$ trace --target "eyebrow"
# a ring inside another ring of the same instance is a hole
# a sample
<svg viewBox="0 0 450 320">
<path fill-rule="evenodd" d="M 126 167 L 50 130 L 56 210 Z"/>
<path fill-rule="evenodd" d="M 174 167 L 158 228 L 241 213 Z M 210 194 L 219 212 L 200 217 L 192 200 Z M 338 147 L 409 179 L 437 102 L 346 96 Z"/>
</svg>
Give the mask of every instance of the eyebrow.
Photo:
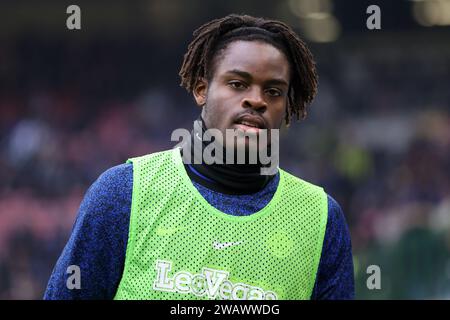
<svg viewBox="0 0 450 320">
<path fill-rule="evenodd" d="M 230 70 L 225 72 L 227 74 L 234 74 L 238 75 L 247 80 L 252 80 L 253 78 L 250 73 L 241 70 L 235 69 Z M 282 85 L 289 86 L 289 85 L 285 80 L 274 78 L 276 79 L 271 79 L 265 82 L 268 84 L 275 85 Z"/>
</svg>

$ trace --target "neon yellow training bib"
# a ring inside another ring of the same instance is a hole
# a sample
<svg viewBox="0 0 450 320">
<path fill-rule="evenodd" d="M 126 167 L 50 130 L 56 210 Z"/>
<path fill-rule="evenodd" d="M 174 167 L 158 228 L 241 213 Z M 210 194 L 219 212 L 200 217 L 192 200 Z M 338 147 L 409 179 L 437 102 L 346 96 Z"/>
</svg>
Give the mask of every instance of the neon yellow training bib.
<svg viewBox="0 0 450 320">
<path fill-rule="evenodd" d="M 271 201 L 261 210 L 249 216 L 233 216 L 217 210 L 206 201 L 191 182 L 184 167 L 179 148 L 131 159 L 133 166 L 133 187 L 129 234 L 123 275 L 114 299 L 156 299 L 185 300 L 202 299 L 262 300 L 283 299 L 287 300 L 310 299 L 312 292 L 320 259 L 328 213 L 327 196 L 323 189 L 300 179 L 280 169 L 279 185 Z"/>
</svg>

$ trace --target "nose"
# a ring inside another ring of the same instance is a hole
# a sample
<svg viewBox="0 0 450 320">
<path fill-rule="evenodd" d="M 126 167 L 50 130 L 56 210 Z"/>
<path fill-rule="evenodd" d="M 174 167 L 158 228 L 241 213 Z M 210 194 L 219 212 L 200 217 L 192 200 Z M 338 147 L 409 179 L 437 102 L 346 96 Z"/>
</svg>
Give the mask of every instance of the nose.
<svg viewBox="0 0 450 320">
<path fill-rule="evenodd" d="M 264 112 L 267 108 L 267 104 L 265 100 L 264 99 L 262 91 L 258 88 L 252 88 L 254 89 L 248 91 L 248 93 L 244 98 L 242 101 L 242 104 L 244 108 L 251 108 L 257 110 L 255 111 Z"/>
</svg>

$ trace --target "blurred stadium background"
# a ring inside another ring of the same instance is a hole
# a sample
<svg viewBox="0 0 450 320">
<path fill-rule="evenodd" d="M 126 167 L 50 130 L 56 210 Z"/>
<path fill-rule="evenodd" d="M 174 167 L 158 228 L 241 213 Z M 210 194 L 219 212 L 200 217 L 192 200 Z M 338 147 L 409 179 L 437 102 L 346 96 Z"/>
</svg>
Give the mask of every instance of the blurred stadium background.
<svg viewBox="0 0 450 320">
<path fill-rule="evenodd" d="M 322 186 L 341 203 L 351 230 L 355 265 L 357 299 L 450 299 L 450 0 L 394 1 L 295 0 L 259 1 L 232 0 L 226 1 L 175 0 L 133 1 L 33 1 L 7 0 L 0 4 L 0 299 L 41 299 L 52 269 L 69 235 L 81 200 L 89 185 L 107 168 L 124 162 L 127 158 L 171 147 L 170 134 L 175 128 L 189 128 L 199 111 L 188 94 L 179 86 L 178 71 L 193 29 L 206 21 L 234 12 L 277 18 L 291 24 L 308 43 L 316 58 L 320 77 L 319 93 L 305 121 L 296 123 L 282 135 L 281 167 Z M 72 3 L 81 6 L 81 31 L 69 31 L 66 27 L 66 7 Z M 381 30 L 370 31 L 366 27 L 366 7 L 375 3 L 381 7 Z M 381 267 L 381 290 L 370 290 L 366 287 L 367 267 L 373 264 Z"/>
</svg>

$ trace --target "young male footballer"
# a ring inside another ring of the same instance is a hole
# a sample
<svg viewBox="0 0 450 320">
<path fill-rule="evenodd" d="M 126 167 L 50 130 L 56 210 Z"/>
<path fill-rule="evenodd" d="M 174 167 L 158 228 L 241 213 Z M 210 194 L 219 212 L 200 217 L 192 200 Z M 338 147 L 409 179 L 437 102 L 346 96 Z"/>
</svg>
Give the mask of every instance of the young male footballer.
<svg viewBox="0 0 450 320">
<path fill-rule="evenodd" d="M 180 73 L 182 86 L 192 93 L 202 112 L 195 124 L 188 143 L 176 148 L 131 159 L 127 163 L 111 168 L 101 175 L 88 190 L 83 200 L 71 235 L 51 275 L 44 299 L 220 299 L 245 300 L 354 299 L 354 284 L 351 245 L 348 228 L 341 208 L 323 189 L 288 173 L 277 166 L 272 172 L 261 174 L 266 165 L 258 155 L 255 162 L 230 162 L 225 153 L 238 149 L 238 142 L 226 136 L 230 131 L 244 133 L 245 153 L 250 154 L 250 136 L 262 137 L 263 133 L 275 134 L 284 122 L 288 125 L 293 118 L 303 118 L 317 91 L 317 77 L 314 60 L 308 48 L 289 26 L 279 21 L 234 14 L 206 23 L 197 29 L 185 55 Z M 202 139 L 210 129 L 218 137 L 225 137 L 213 154 L 219 161 L 204 161 L 203 156 L 215 139 Z M 67 285 L 71 273 L 67 272 L 69 266 L 79 266 L 79 288 Z M 257 149 L 275 150 L 273 138 Z"/>
</svg>

